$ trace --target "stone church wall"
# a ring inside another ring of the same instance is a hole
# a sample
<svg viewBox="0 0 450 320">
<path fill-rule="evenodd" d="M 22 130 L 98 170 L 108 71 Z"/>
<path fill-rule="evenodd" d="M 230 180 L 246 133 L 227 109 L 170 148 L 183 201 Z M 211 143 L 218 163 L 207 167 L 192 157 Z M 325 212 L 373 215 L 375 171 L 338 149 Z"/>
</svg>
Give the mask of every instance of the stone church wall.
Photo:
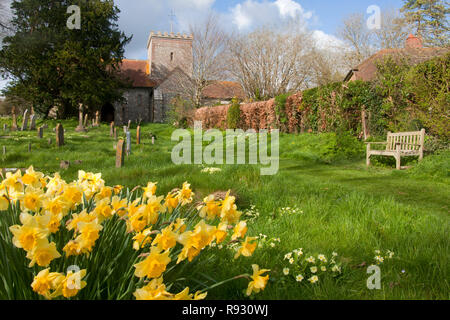
<svg viewBox="0 0 450 320">
<path fill-rule="evenodd" d="M 125 125 L 130 120 L 137 123 L 141 120 L 143 122 L 149 122 L 152 120 L 151 109 L 152 105 L 151 96 L 151 88 L 133 88 L 128 90 L 124 93 L 124 97 L 127 102 L 126 104 L 116 103 L 114 104 L 115 112 L 115 120 L 114 120 L 117 125 Z"/>
</svg>

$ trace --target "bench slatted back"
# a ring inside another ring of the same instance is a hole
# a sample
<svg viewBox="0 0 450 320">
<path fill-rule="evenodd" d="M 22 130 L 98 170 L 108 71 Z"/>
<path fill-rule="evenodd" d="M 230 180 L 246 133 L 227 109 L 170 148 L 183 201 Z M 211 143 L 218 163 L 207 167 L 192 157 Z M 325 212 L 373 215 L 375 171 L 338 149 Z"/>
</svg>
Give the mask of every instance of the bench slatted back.
<svg viewBox="0 0 450 320">
<path fill-rule="evenodd" d="M 425 133 L 424 128 L 420 131 L 414 132 L 404 132 L 394 133 L 388 132 L 387 138 L 387 142 L 386 151 L 392 151 L 396 150 L 396 143 L 400 143 L 401 147 L 401 151 L 419 151 L 423 149 Z"/>
</svg>

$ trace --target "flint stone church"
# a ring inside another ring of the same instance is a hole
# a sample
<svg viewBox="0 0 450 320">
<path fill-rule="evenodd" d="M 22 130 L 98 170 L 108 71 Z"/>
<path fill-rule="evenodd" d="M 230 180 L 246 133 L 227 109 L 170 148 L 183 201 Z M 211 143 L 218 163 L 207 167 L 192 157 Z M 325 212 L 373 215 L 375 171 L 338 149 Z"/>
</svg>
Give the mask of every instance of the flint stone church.
<svg viewBox="0 0 450 320">
<path fill-rule="evenodd" d="M 117 124 L 125 124 L 130 120 L 134 122 L 151 122 L 160 123 L 164 122 L 171 101 L 179 92 L 179 82 L 192 76 L 193 70 L 193 35 L 158 33 L 151 32 L 147 44 L 148 60 L 134 60 L 124 59 L 120 67 L 121 77 L 131 83 L 131 87 L 124 90 L 124 101 L 104 105 L 101 110 L 101 120 L 105 122 L 113 121 Z M 227 104 L 235 96 L 241 99 L 245 96 L 241 86 L 235 82 L 225 81 L 217 81 L 204 89 L 203 95 L 203 104 Z"/>
</svg>

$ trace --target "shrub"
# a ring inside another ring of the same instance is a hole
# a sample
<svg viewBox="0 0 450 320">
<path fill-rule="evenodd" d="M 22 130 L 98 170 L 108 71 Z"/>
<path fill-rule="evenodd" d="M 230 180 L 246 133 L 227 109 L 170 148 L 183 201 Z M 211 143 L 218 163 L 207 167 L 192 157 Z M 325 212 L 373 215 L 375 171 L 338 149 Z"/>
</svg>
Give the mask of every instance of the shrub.
<svg viewBox="0 0 450 320">
<path fill-rule="evenodd" d="M 230 107 L 229 107 L 227 115 L 227 127 L 230 129 L 235 129 L 239 128 L 240 122 L 240 105 L 239 101 L 236 97 L 232 99 L 232 102 Z"/>
</svg>

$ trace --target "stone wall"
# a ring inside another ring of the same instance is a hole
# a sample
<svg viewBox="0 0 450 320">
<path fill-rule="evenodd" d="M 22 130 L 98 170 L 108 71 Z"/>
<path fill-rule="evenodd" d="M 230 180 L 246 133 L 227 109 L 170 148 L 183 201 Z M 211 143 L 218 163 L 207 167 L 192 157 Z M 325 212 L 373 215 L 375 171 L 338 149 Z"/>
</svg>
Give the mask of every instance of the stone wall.
<svg viewBox="0 0 450 320">
<path fill-rule="evenodd" d="M 152 105 L 151 96 L 151 88 L 134 88 L 130 89 L 127 89 L 123 96 L 127 100 L 127 104 L 116 103 L 114 104 L 115 114 L 114 120 L 117 125 L 126 125 L 129 119 L 133 122 L 137 122 L 140 120 L 144 122 L 149 122 L 152 120 L 151 109 Z"/>
</svg>

